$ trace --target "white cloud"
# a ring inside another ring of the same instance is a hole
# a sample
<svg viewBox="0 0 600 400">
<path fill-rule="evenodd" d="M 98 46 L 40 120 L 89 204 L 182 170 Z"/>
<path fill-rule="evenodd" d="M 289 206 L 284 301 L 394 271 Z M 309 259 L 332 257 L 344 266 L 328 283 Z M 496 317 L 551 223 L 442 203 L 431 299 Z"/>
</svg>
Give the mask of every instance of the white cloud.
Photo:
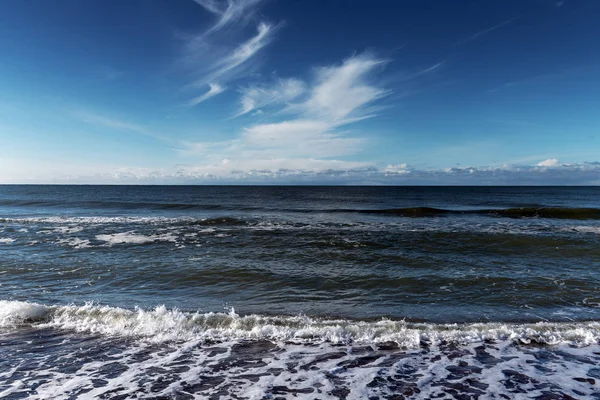
<svg viewBox="0 0 600 400">
<path fill-rule="evenodd" d="M 381 68 L 386 64 L 385 60 L 378 59 L 368 54 L 361 54 L 347 59 L 338 65 L 317 68 L 315 78 L 310 84 L 296 78 L 280 79 L 269 85 L 256 85 L 241 89 L 241 108 L 236 116 L 246 114 L 254 110 L 259 110 L 267 106 L 280 106 L 280 111 L 290 114 L 295 114 L 301 117 L 324 121 L 339 125 L 374 116 L 373 109 L 367 107 L 376 101 L 389 94 L 389 90 L 382 89 L 370 83 L 368 79 L 377 69 Z"/>
<path fill-rule="evenodd" d="M 367 80 L 375 70 L 383 65 L 383 61 L 368 55 L 353 56 L 338 65 L 317 68 L 315 78 L 310 85 L 296 78 L 278 79 L 268 84 L 250 86 L 241 89 L 241 108 L 238 115 L 256 112 L 268 107 L 275 110 L 275 116 L 287 116 L 284 120 L 247 126 L 233 140 L 217 142 L 183 142 L 183 154 L 203 159 L 204 165 L 213 164 L 223 167 L 218 161 L 224 158 L 236 161 L 228 163 L 227 168 L 242 168 L 245 172 L 260 165 L 262 169 L 268 166 L 286 169 L 296 169 L 299 165 L 297 160 L 304 160 L 312 166 L 335 165 L 344 165 L 345 161 L 333 159 L 353 155 L 362 150 L 367 142 L 365 138 L 355 137 L 348 132 L 341 132 L 340 128 L 359 120 L 373 116 L 372 106 L 389 92 L 372 84 Z M 359 163 L 363 166 L 369 163 Z"/>
<path fill-rule="evenodd" d="M 200 83 L 207 79 L 211 81 L 220 80 L 226 80 L 231 79 L 235 72 L 239 72 L 239 68 L 257 53 L 271 41 L 273 37 L 274 27 L 268 23 L 261 22 L 257 28 L 257 34 L 253 37 L 242 43 L 225 57 L 217 61 L 213 66 L 212 72 L 206 77 L 199 80 Z"/>
<path fill-rule="evenodd" d="M 277 166 L 283 168 L 295 168 L 299 165 L 296 160 L 302 158 L 310 158 L 312 166 L 321 158 L 339 157 L 355 154 L 364 144 L 365 140 L 361 138 L 351 138 L 332 132 L 333 126 L 326 122 L 311 120 L 292 120 L 278 123 L 253 125 L 244 129 L 241 135 L 233 140 L 217 142 L 183 142 L 181 153 L 189 157 L 200 158 L 206 163 L 213 163 L 224 158 L 231 160 L 238 160 L 238 168 L 246 167 L 253 168 L 256 164 L 270 160 L 279 160 Z M 228 167 L 234 169 L 232 162 Z M 289 165 L 285 163 L 289 159 Z"/>
<path fill-rule="evenodd" d="M 378 167 L 371 163 L 350 161 L 318 159 L 310 157 L 252 159 L 254 158 L 214 158 L 211 162 L 200 165 L 176 165 L 170 168 L 118 167 L 106 165 L 82 165 L 54 163 L 35 164 L 29 161 L 6 158 L 0 159 L 0 183 L 149 183 L 162 184 L 243 183 L 258 184 L 279 183 L 292 184 L 297 183 L 320 184 L 427 185 L 600 185 L 600 162 L 584 162 L 565 164 L 549 169 L 536 166 L 510 165 L 502 167 L 471 166 L 467 167 L 427 170 L 415 168 L 403 163 Z"/>
<path fill-rule="evenodd" d="M 382 170 L 386 175 L 401 174 L 407 174 L 411 172 L 406 163 L 401 163 L 403 164 L 391 165 L 393 164 L 388 165 Z"/>
<path fill-rule="evenodd" d="M 540 167 L 555 167 L 559 165 L 559 160 L 555 158 L 550 158 L 537 163 L 536 165 Z"/>
<path fill-rule="evenodd" d="M 323 134 L 329 130 L 331 126 L 325 122 L 310 120 L 295 120 L 293 121 L 287 121 L 279 123 L 256 125 L 245 129 L 243 136 L 248 143 L 263 146 L 269 146 L 273 143 L 280 143 L 283 141 L 286 145 L 290 142 L 296 142 L 317 137 Z"/>
<path fill-rule="evenodd" d="M 382 66 L 386 62 L 366 55 L 361 55 L 347 59 L 341 65 L 320 68 L 317 73 L 317 80 L 310 97 L 301 107 L 309 114 L 316 117 L 339 122 L 349 118 L 355 119 L 369 116 L 365 111 L 364 107 L 388 94 L 390 92 L 366 83 L 367 76 L 377 68 Z"/>
<path fill-rule="evenodd" d="M 211 83 L 210 85 L 209 83 L 209 89 L 206 93 L 191 100 L 189 103 L 192 107 L 200 103 L 205 101 L 210 98 L 224 91 L 225 89 L 221 86 L 215 83 Z"/>
<path fill-rule="evenodd" d="M 204 0 L 194 0 L 209 12 L 217 16 L 215 23 L 204 32 L 186 38 L 183 48 L 182 63 L 191 73 L 193 77 L 191 83 L 185 86 L 189 89 L 196 89 L 209 86 L 208 91 L 203 95 L 198 96 L 188 103 L 193 106 L 202 102 L 223 92 L 227 83 L 246 76 L 252 71 L 252 59 L 273 40 L 277 27 L 261 20 L 256 27 L 256 32 L 253 36 L 242 41 L 232 42 L 231 37 L 238 37 L 245 32 L 244 27 L 256 10 L 261 0 L 230 0 L 226 1 Z"/>
<path fill-rule="evenodd" d="M 464 44 L 475 40 L 482 36 L 486 35 L 490 33 L 511 23 L 520 18 L 520 16 L 514 16 L 495 25 L 478 32 L 464 39 L 457 42 L 456 45 Z"/>
<path fill-rule="evenodd" d="M 301 157 L 326 158 L 344 156 L 355 154 L 365 142 L 363 138 L 351 138 L 332 132 L 333 126 L 327 122 L 312 120 L 293 120 L 279 123 L 256 125 L 245 129 L 242 137 L 246 155 L 254 157 L 267 157 L 271 158 L 286 157 L 294 158 Z"/>
<path fill-rule="evenodd" d="M 231 24 L 238 22 L 244 18 L 249 18 L 253 12 L 253 8 L 263 0 L 193 0 L 198 4 L 204 8 L 209 12 L 218 16 L 218 18 L 212 27 L 211 27 L 203 34 L 204 36 L 216 33 L 217 32 Z"/>
<path fill-rule="evenodd" d="M 103 126 L 115 130 L 132 132 L 138 134 L 155 138 L 156 139 L 164 141 L 168 141 L 168 139 L 140 125 L 126 121 L 121 120 L 116 118 L 103 115 L 94 112 L 78 109 L 76 109 L 69 112 L 72 116 L 88 124 Z"/>
<path fill-rule="evenodd" d="M 251 159 L 215 159 L 213 163 L 195 166 L 183 165 L 160 169 L 125 167 L 109 169 L 79 169 L 69 165 L 66 173 L 51 167 L 51 178 L 43 177 L 38 167 L 35 175 L 29 175 L 27 179 L 13 173 L 7 178 L 0 175 L 1 182 L 108 183 L 233 183 L 238 182 L 262 184 L 269 183 L 286 183 L 401 185 L 586 185 L 600 185 L 600 162 L 585 162 L 569 164 L 550 169 L 545 169 L 534 166 L 519 166 L 513 165 L 501 168 L 485 167 L 471 167 L 428 170 L 416 169 L 404 164 L 393 164 L 380 168 L 368 163 L 337 160 L 326 160 L 307 157 L 291 158 Z M 80 175 L 72 175 L 73 170 L 80 171 Z"/>
<path fill-rule="evenodd" d="M 213 163 L 204 165 L 190 166 L 180 169 L 181 174 L 189 177 L 210 175 L 222 179 L 245 179 L 259 176 L 263 178 L 276 178 L 280 176 L 301 176 L 306 174 L 310 175 L 327 171 L 342 171 L 366 167 L 369 163 L 334 160 L 327 160 L 304 157 L 299 157 L 295 158 L 270 158 L 248 159 L 228 159 L 224 164 L 223 160 L 217 160 Z"/>
<path fill-rule="evenodd" d="M 293 78 L 287 79 L 278 79 L 273 85 L 254 85 L 240 89 L 242 96 L 240 101 L 241 107 L 239 112 L 234 116 L 237 117 L 246 114 L 252 111 L 259 112 L 264 107 L 271 105 L 278 105 L 285 104 L 297 98 L 306 92 L 306 84 L 301 80 Z"/>
</svg>

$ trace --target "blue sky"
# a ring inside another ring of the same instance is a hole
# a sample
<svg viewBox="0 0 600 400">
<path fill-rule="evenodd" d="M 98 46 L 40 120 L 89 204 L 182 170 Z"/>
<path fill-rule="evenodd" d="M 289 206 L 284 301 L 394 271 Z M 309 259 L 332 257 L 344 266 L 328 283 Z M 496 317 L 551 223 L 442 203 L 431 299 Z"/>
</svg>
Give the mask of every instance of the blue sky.
<svg viewBox="0 0 600 400">
<path fill-rule="evenodd" d="M 122 0 L 82 1 L 10 0 L 2 3 L 0 28 L 0 183 L 28 183 L 391 184 L 600 184 L 600 35 L 600 2 L 593 0 L 444 1 L 440 0 L 295 0 Z"/>
</svg>

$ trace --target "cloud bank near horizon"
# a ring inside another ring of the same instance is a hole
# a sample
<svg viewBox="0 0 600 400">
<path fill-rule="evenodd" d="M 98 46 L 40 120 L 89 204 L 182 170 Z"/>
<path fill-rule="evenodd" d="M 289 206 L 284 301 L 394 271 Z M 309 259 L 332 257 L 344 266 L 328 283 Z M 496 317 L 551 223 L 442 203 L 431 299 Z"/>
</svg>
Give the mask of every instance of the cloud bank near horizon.
<svg viewBox="0 0 600 400">
<path fill-rule="evenodd" d="M 371 165 L 355 166 L 340 165 L 335 169 L 335 164 L 325 163 L 321 164 L 315 163 L 311 169 L 297 168 L 239 170 L 235 168 L 235 163 L 225 159 L 220 165 L 198 166 L 179 165 L 169 169 L 125 168 L 117 168 L 96 174 L 93 169 L 83 172 L 79 175 L 72 174 L 66 175 L 57 170 L 51 172 L 57 173 L 50 183 L 67 184 L 190 184 L 206 185 L 237 184 L 265 185 L 286 184 L 309 185 L 490 185 L 600 185 L 600 162 L 562 163 L 555 159 L 547 159 L 533 165 L 505 165 L 497 167 L 457 167 L 427 170 L 416 168 L 406 164 L 389 165 L 381 167 Z M 38 181 L 34 172 L 29 175 L 14 182 L 4 177 L 5 183 L 44 183 L 48 180 Z"/>
</svg>

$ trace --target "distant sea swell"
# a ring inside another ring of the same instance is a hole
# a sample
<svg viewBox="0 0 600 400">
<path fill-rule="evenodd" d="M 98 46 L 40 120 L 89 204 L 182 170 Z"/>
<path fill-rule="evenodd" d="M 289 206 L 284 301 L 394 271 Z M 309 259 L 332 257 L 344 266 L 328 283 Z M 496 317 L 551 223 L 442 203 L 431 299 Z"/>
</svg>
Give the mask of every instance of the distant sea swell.
<svg viewBox="0 0 600 400">
<path fill-rule="evenodd" d="M 463 215 L 476 215 L 515 218 L 545 218 L 568 219 L 600 219 L 600 208 L 593 208 L 589 207 L 581 208 L 541 206 L 506 208 L 482 209 L 449 209 L 430 207 L 415 207 L 372 209 L 336 208 L 286 208 L 251 206 L 247 205 L 241 206 L 231 206 L 212 204 L 141 202 L 101 201 L 73 201 L 68 203 L 51 201 L 9 200 L 0 200 L 0 206 L 35 207 L 53 207 L 60 208 L 65 206 L 82 208 L 101 209 L 135 210 L 135 209 L 180 211 L 237 211 L 241 212 L 258 211 L 289 213 L 346 213 L 369 214 L 408 217 L 421 217 Z"/>
</svg>

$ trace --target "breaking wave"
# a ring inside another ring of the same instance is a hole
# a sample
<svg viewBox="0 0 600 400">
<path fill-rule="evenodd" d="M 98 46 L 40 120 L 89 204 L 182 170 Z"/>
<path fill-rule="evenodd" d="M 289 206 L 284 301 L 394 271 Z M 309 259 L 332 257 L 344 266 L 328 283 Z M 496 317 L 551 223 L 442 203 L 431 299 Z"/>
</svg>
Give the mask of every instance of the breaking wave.
<svg viewBox="0 0 600 400">
<path fill-rule="evenodd" d="M 95 225 L 116 224 L 114 225 L 129 224 L 143 224 L 166 225 L 174 223 L 181 225 L 196 225 L 200 226 L 225 225 L 244 225 L 248 222 L 243 219 L 224 216 L 211 218 L 181 217 L 121 217 L 97 216 L 83 217 L 61 216 L 51 216 L 49 217 L 12 217 L 0 218 L 0 223 L 39 224 L 72 224 Z"/>
<path fill-rule="evenodd" d="M 11 329 L 27 326 L 32 327 L 61 329 L 122 337 L 136 337 L 158 342 L 198 339 L 212 341 L 243 340 L 264 340 L 305 343 L 339 343 L 343 344 L 360 343 L 368 344 L 393 342 L 407 348 L 413 348 L 451 343 L 462 344 L 495 341 L 513 341 L 526 344 L 530 343 L 551 345 L 564 343 L 576 346 L 596 345 L 600 339 L 600 322 L 554 323 L 545 322 L 522 324 L 494 323 L 444 324 L 418 323 L 385 319 L 370 321 L 318 318 L 301 315 L 297 316 L 239 315 L 232 309 L 227 313 L 191 313 L 159 306 L 151 310 L 137 308 L 133 310 L 94 304 L 58 306 L 51 306 L 28 302 L 14 301 L 0 301 L 0 328 Z"/>
</svg>

